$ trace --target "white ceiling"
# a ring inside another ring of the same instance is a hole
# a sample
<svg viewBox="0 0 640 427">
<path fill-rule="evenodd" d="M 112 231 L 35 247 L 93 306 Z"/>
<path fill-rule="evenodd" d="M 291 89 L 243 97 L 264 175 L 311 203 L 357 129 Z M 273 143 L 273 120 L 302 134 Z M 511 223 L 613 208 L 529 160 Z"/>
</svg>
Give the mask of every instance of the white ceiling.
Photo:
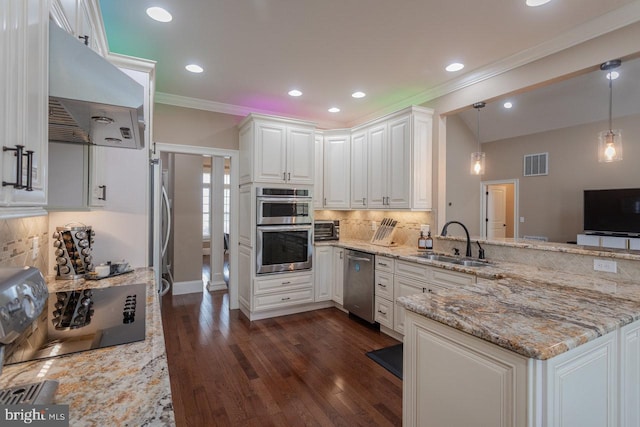
<svg viewBox="0 0 640 427">
<path fill-rule="evenodd" d="M 480 110 L 480 139 L 483 143 L 601 121 L 607 121 L 609 112 L 609 82 L 604 71 L 598 69 L 590 72 L 513 96 L 507 96 L 497 101 L 489 103 Z M 612 114 L 614 118 L 612 125 L 615 130 L 615 118 L 629 115 L 640 114 L 640 58 L 627 61 L 623 61 L 620 67 L 615 70 L 621 75 L 612 82 L 613 92 Z M 478 111 L 471 108 L 458 114 L 477 138 Z M 510 101 L 514 106 L 510 109 L 505 109 L 503 105 L 505 101 Z"/>
<path fill-rule="evenodd" d="M 206 101 L 223 111 L 238 108 L 312 120 L 323 126 L 347 126 L 386 110 L 428 100 L 425 95 L 464 79 L 511 56 L 555 40 L 579 28 L 585 28 L 602 16 L 637 2 L 632 0 L 555 0 L 536 8 L 527 7 L 523 0 L 251 0 L 100 0 L 110 52 L 157 60 L 156 83 L 158 93 Z M 144 11 L 151 6 L 162 6 L 173 14 L 173 21 L 165 24 L 148 19 Z M 464 62 L 465 69 L 457 73 L 448 73 L 443 68 L 453 61 Z M 188 73 L 183 67 L 189 63 L 199 63 L 206 71 L 201 74 Z M 305 93 L 299 98 L 288 97 L 287 92 L 295 87 Z M 357 90 L 367 92 L 367 98 L 353 100 L 351 93 Z M 326 112 L 332 106 L 341 107 L 341 113 Z"/>
</svg>

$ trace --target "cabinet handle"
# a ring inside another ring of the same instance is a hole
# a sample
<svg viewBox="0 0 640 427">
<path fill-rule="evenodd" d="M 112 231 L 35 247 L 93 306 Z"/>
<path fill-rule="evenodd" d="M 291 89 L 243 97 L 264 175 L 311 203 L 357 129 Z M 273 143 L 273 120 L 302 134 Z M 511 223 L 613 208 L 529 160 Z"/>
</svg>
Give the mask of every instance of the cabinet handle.
<svg viewBox="0 0 640 427">
<path fill-rule="evenodd" d="M 283 180 L 286 181 L 286 172 L 283 172 Z"/>
<path fill-rule="evenodd" d="M 343 252 L 341 251 L 339 252 L 340 256 L 340 259 L 343 259 Z"/>
<path fill-rule="evenodd" d="M 323 205 L 326 205 L 327 204 L 327 200 L 328 199 L 324 198 L 324 202 Z"/>
<path fill-rule="evenodd" d="M 78 36 L 79 39 L 84 40 L 84 44 L 87 46 L 89 46 L 89 35 L 86 35 L 82 36 Z"/>
<path fill-rule="evenodd" d="M 386 288 L 386 285 L 382 284 L 383 283 L 378 283 L 378 286 L 385 288 Z"/>
<path fill-rule="evenodd" d="M 366 198 L 363 197 L 362 200 L 362 205 L 365 206 L 366 204 Z"/>
<path fill-rule="evenodd" d="M 285 281 L 287 282 L 282 282 L 282 285 L 292 284 L 291 283 L 290 281 Z"/>
<path fill-rule="evenodd" d="M 378 265 L 386 267 L 388 267 L 388 266 L 387 264 L 382 262 L 378 262 Z"/>
<path fill-rule="evenodd" d="M 98 200 L 101 200 L 106 201 L 106 185 L 101 185 L 97 187 L 102 190 L 102 197 L 98 197 Z"/>
<path fill-rule="evenodd" d="M 291 179 L 291 173 L 290 172 L 286 175 L 288 176 L 287 179 L 289 182 Z"/>
<path fill-rule="evenodd" d="M 378 314 L 379 313 L 383 315 L 385 315 L 388 313 L 384 312 L 386 311 L 378 310 Z"/>
<path fill-rule="evenodd" d="M 25 155 L 27 158 L 27 183 L 25 189 L 27 191 L 33 191 L 33 157 L 34 151 L 32 150 L 27 150 Z"/>
<path fill-rule="evenodd" d="M 16 189 L 24 189 L 22 177 L 23 167 L 23 145 L 16 145 L 15 148 L 3 146 L 3 151 L 15 151 L 16 161 L 16 182 L 10 182 L 2 181 L 2 186 L 12 186 Z"/>
<path fill-rule="evenodd" d="M 292 299 L 289 297 L 285 297 L 281 298 L 281 301 L 286 301 Z"/>
</svg>

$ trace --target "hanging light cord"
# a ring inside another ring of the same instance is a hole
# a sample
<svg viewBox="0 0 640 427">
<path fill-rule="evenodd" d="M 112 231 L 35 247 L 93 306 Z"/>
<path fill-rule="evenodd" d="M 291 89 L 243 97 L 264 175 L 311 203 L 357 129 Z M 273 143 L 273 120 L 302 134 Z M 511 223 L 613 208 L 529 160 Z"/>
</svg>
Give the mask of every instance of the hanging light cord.
<svg viewBox="0 0 640 427">
<path fill-rule="evenodd" d="M 480 128 L 480 107 L 476 108 L 477 112 L 477 151 L 480 152 Z"/>
<path fill-rule="evenodd" d="M 610 94 L 609 99 L 609 131 L 612 135 L 612 98 L 613 94 L 612 89 L 613 77 L 612 79 L 611 72 L 609 74 L 609 90 Z"/>
</svg>

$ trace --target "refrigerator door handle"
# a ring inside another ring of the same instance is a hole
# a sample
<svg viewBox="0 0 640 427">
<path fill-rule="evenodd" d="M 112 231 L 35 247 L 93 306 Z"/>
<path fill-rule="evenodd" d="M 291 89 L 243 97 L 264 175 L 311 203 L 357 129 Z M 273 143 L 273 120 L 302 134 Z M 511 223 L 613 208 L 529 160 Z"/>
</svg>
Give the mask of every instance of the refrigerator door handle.
<svg viewBox="0 0 640 427">
<path fill-rule="evenodd" d="M 166 234 L 161 251 L 161 255 L 164 256 L 166 252 L 170 237 L 171 229 L 171 219 L 170 221 L 171 214 L 171 210 L 168 197 L 166 190 L 164 186 L 162 186 L 162 198 L 167 214 L 167 230 Z"/>
</svg>

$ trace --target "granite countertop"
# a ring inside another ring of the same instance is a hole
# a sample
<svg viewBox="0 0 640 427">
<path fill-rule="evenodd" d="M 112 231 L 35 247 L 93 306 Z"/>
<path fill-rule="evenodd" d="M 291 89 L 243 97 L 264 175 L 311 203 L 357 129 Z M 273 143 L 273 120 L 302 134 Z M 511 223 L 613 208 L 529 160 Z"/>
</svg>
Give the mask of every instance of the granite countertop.
<svg viewBox="0 0 640 427">
<path fill-rule="evenodd" d="M 540 283 L 536 281 L 513 278 L 507 278 L 494 281 L 480 279 L 473 285 L 398 298 L 398 303 L 407 309 L 527 357 L 544 360 L 551 358 L 588 342 L 620 327 L 640 319 L 640 301 L 617 297 L 588 289 Z"/>
<path fill-rule="evenodd" d="M 407 309 L 525 356 L 537 359 L 547 359 L 567 351 L 627 324 L 640 319 L 640 283 L 621 280 L 614 281 L 591 275 L 576 275 L 519 263 L 492 261 L 485 267 L 470 267 L 425 259 L 418 256 L 418 251 L 411 247 L 383 247 L 356 240 L 342 240 L 328 244 L 359 250 L 477 276 L 477 283 L 473 285 L 398 298 L 398 303 Z"/>
<path fill-rule="evenodd" d="M 60 384 L 55 397 L 54 404 L 69 404 L 70 426 L 139 426 L 144 425 L 171 426 L 175 424 L 158 294 L 156 290 L 153 269 L 141 268 L 127 274 L 99 280 L 56 281 L 54 277 L 46 277 L 50 292 L 91 288 L 109 287 L 137 283 L 147 283 L 146 336 L 144 341 L 78 353 L 60 357 L 21 363 L 4 367 L 0 379 L 0 388 L 49 380 L 57 380 Z"/>
</svg>

